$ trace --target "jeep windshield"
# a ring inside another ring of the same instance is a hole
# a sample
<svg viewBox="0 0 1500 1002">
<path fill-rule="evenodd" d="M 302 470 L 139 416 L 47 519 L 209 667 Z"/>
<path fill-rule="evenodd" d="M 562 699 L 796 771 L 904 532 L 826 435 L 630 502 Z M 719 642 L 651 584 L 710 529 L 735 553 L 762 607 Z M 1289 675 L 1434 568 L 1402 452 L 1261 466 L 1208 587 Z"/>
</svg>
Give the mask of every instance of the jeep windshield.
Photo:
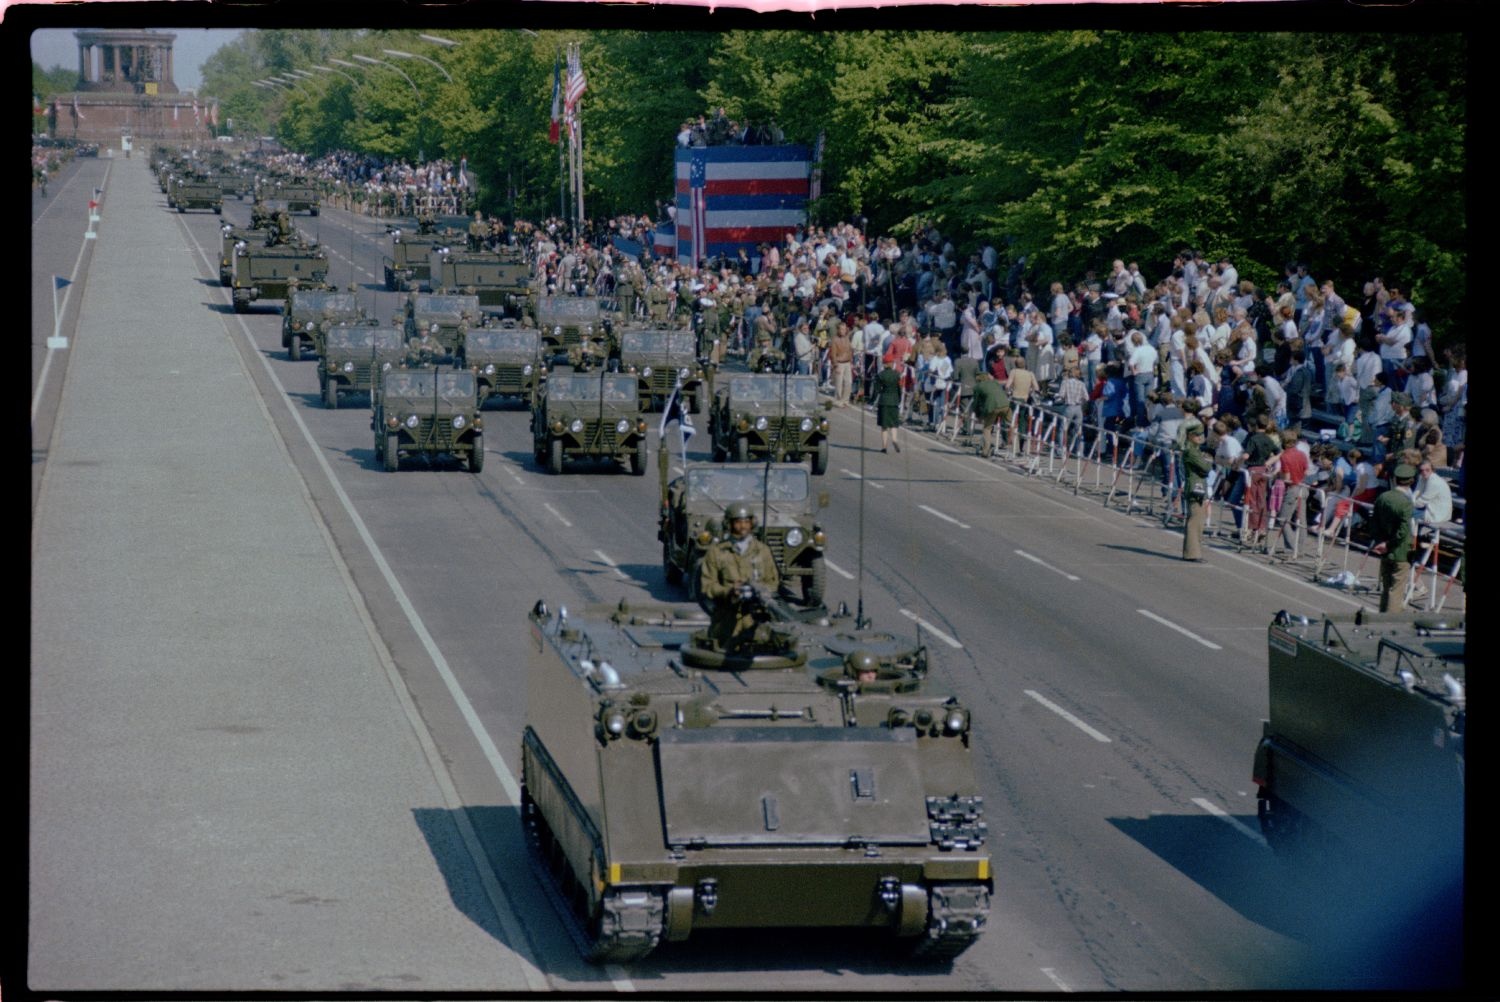
<svg viewBox="0 0 1500 1002">
<path fill-rule="evenodd" d="M 734 501 L 761 501 L 763 483 L 770 501 L 803 501 L 809 496 L 809 474 L 806 468 L 781 467 L 771 468 L 768 478 L 764 467 L 754 469 L 712 468 L 690 470 L 687 475 L 688 482 L 687 491 L 689 500 L 704 500 L 723 503 Z"/>
<path fill-rule="evenodd" d="M 730 399 L 737 405 L 741 403 L 752 403 L 781 402 L 783 382 L 785 382 L 788 405 L 811 406 L 817 403 L 816 379 L 811 376 L 792 376 L 738 375 L 730 379 Z"/>
<path fill-rule="evenodd" d="M 635 403 L 638 392 L 638 380 L 631 374 L 586 374 L 564 373 L 548 377 L 547 394 L 549 398 L 561 401 L 598 401 L 602 395 L 605 402 Z"/>
<path fill-rule="evenodd" d="M 477 386 L 475 374 L 465 371 L 423 371 L 397 370 L 386 374 L 384 386 L 385 394 L 416 399 L 438 397 L 445 400 L 460 401 L 474 401 L 477 397 Z"/>
<path fill-rule="evenodd" d="M 394 349 L 402 347 L 403 341 L 400 332 L 390 328 L 360 327 L 336 327 L 327 332 L 326 345 L 329 350 Z"/>
<path fill-rule="evenodd" d="M 308 312 L 329 314 L 334 313 L 342 313 L 351 314 L 357 311 L 356 297 L 351 293 L 315 291 L 297 291 L 294 298 L 293 311 L 299 313 Z"/>
<path fill-rule="evenodd" d="M 539 337 L 536 331 L 479 329 L 470 331 L 467 335 L 467 350 L 535 352 L 539 349 Z"/>
<path fill-rule="evenodd" d="M 597 322 L 600 315 L 598 299 L 583 297 L 545 297 L 540 300 L 536 311 L 539 324 L 546 325 L 572 325 Z"/>
<path fill-rule="evenodd" d="M 669 357 L 690 360 L 694 358 L 696 353 L 696 339 L 693 334 L 656 331 L 628 331 L 623 336 L 621 346 L 621 354 L 645 355 L 656 357 Z"/>
<path fill-rule="evenodd" d="M 480 307 L 477 296 L 441 296 L 419 295 L 413 305 L 413 314 L 419 316 L 449 316 L 457 318 L 465 314 L 478 314 Z"/>
</svg>

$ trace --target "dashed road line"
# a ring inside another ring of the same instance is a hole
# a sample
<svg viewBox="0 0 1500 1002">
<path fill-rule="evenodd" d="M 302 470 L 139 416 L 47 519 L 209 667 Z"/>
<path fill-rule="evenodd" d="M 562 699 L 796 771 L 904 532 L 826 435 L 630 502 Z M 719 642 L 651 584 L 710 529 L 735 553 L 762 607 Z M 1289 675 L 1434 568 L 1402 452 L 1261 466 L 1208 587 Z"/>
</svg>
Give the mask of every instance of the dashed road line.
<svg viewBox="0 0 1500 1002">
<path fill-rule="evenodd" d="M 609 567 L 623 580 L 629 583 L 640 585 L 645 584 L 627 575 L 608 555 L 601 550 L 595 549 L 594 553 L 605 565 Z"/>
<path fill-rule="evenodd" d="M 1014 553 L 1027 560 L 1037 564 L 1062 576 L 1071 581 L 1077 581 L 1081 579 L 1078 576 L 1071 574 L 1049 564 L 1037 557 L 1017 548 Z"/>
<path fill-rule="evenodd" d="M 572 528 L 572 523 L 559 512 L 549 503 L 543 501 L 543 507 L 561 522 L 566 527 Z"/>
<path fill-rule="evenodd" d="M 885 489 L 884 485 L 864 477 L 859 474 L 849 470 L 841 468 L 841 472 L 854 479 L 859 480 L 864 480 L 877 489 Z"/>
<path fill-rule="evenodd" d="M 854 574 L 840 567 L 825 557 L 824 562 L 827 567 L 848 580 L 854 580 L 855 576 Z"/>
<path fill-rule="evenodd" d="M 1111 738 L 1084 722 L 1062 707 L 1046 698 L 1034 690 L 1024 690 L 1025 694 L 1078 728 L 1101 743 L 1111 743 Z"/>
<path fill-rule="evenodd" d="M 1222 650 L 1221 646 L 1198 635 L 1146 609 L 1137 609 L 1138 613 L 1171 629 L 1213 650 Z"/>
<path fill-rule="evenodd" d="M 929 506 L 919 504 L 917 507 L 940 519 L 955 525 L 963 529 L 971 529 L 971 526 L 962 522 L 957 519 Z"/>
<path fill-rule="evenodd" d="M 1262 835 L 1240 822 L 1221 807 L 1203 798 L 1193 798 L 1192 802 L 1210 814 L 1228 824 L 1240 834 L 1262 846 L 1269 847 Z"/>
<path fill-rule="evenodd" d="M 1041 972 L 1061 991 L 1066 992 L 1072 991 L 1067 984 L 1055 973 L 1055 969 L 1051 968 L 1040 968 Z"/>
<path fill-rule="evenodd" d="M 956 649 L 963 649 L 962 644 L 912 611 L 903 608 L 899 610 L 902 615 L 914 621 L 948 645 Z"/>
</svg>

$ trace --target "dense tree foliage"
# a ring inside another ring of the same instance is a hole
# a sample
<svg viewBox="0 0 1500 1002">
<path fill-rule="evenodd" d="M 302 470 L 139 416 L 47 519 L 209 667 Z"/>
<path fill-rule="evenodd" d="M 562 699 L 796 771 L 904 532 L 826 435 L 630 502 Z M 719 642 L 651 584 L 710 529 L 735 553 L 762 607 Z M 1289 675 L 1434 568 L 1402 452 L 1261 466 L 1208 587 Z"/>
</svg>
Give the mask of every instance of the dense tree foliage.
<svg viewBox="0 0 1500 1002">
<path fill-rule="evenodd" d="M 672 137 L 681 121 L 722 105 L 733 119 L 777 122 L 790 141 L 811 145 L 825 135 L 824 196 L 812 211 L 822 221 L 863 213 L 876 232 L 904 232 L 926 219 L 961 243 L 987 239 L 1038 276 L 1071 278 L 1125 256 L 1157 276 L 1186 245 L 1231 256 L 1248 279 L 1272 283 L 1292 257 L 1348 289 L 1377 274 L 1408 291 L 1438 319 L 1458 317 L 1465 284 L 1467 42 L 1461 34 L 1198 32 L 1176 34 L 1087 30 L 1012 33 L 727 31 L 722 33 L 505 29 L 446 33 L 461 43 L 448 49 L 407 32 L 265 31 L 248 33 L 205 65 L 205 89 L 247 130 L 269 129 L 291 147 L 311 153 L 344 148 L 406 159 L 468 156 L 487 210 L 536 216 L 559 208 L 559 149 L 547 141 L 553 68 L 566 43 L 579 41 L 589 87 L 583 106 L 587 211 L 594 216 L 647 211 L 672 194 Z M 412 52 L 440 62 L 453 81 L 420 59 L 326 72 L 281 89 L 255 87 L 251 80 L 359 54 L 394 62 L 382 49 Z"/>
</svg>

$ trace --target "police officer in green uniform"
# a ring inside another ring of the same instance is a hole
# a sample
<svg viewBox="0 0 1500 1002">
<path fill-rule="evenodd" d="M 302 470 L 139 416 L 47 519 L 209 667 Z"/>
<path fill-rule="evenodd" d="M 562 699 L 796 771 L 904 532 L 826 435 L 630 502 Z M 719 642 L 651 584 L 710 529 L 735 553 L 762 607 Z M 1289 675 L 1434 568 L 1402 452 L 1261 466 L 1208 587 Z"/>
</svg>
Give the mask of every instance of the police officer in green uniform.
<svg viewBox="0 0 1500 1002">
<path fill-rule="evenodd" d="M 1203 562 L 1201 542 L 1208 498 L 1207 478 L 1213 467 L 1213 458 L 1202 451 L 1205 433 L 1202 423 L 1193 423 L 1186 428 L 1186 441 L 1182 458 L 1184 478 L 1184 496 L 1187 506 L 1187 516 L 1184 527 L 1183 560 Z"/>
<path fill-rule="evenodd" d="M 994 443 L 993 430 L 997 425 L 1003 428 L 1008 423 L 1011 409 L 1009 397 L 1004 386 L 988 372 L 981 370 L 977 376 L 969 411 L 978 418 L 981 426 L 982 444 L 979 449 L 979 455 L 989 458 Z"/>
<path fill-rule="evenodd" d="M 705 601 L 712 603 L 709 636 L 726 651 L 751 638 L 757 625 L 756 605 L 772 599 L 781 582 L 773 553 L 763 541 L 754 535 L 755 519 L 751 506 L 744 502 L 734 502 L 726 507 L 723 520 L 729 536 L 709 546 L 701 562 L 699 574 L 699 593 Z"/>
<path fill-rule="evenodd" d="M 1375 541 L 1374 552 L 1380 554 L 1380 612 L 1399 610 L 1404 606 L 1411 573 L 1409 557 L 1413 542 L 1412 522 L 1414 507 L 1412 488 L 1417 472 L 1411 465 L 1403 463 L 1396 466 L 1393 476 L 1395 485 L 1378 496 L 1373 506 L 1372 533 Z"/>
</svg>

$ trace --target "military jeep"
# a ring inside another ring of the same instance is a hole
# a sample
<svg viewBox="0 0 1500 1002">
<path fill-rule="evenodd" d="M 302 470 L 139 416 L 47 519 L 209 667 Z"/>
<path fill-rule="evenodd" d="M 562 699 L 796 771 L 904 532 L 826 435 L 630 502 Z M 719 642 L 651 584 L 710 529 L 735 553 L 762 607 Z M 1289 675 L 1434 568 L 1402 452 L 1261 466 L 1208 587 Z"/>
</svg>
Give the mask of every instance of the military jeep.
<svg viewBox="0 0 1500 1002">
<path fill-rule="evenodd" d="M 536 329 L 499 326 L 485 326 L 469 330 L 465 338 L 463 355 L 464 365 L 474 371 L 478 380 L 481 403 L 493 396 L 519 397 L 529 403 L 546 370 L 540 337 Z"/>
<path fill-rule="evenodd" d="M 477 382 L 471 370 L 420 366 L 416 368 L 394 368 L 383 372 L 378 386 L 372 391 L 374 399 L 373 427 L 376 455 L 386 471 L 397 471 L 401 455 L 424 454 L 430 457 L 445 454 L 464 459 L 471 473 L 480 473 L 484 460 L 483 424 L 479 409 Z"/>
<path fill-rule="evenodd" d="M 768 458 L 797 462 L 808 456 L 814 475 L 822 475 L 828 467 L 828 420 L 820 411 L 815 377 L 810 375 L 782 375 L 766 373 L 734 373 L 718 381 L 710 416 L 710 435 L 715 460 L 743 462 Z"/>
<path fill-rule="evenodd" d="M 824 553 L 827 540 L 816 513 L 829 502 L 825 491 L 814 498 L 807 468 L 799 464 L 755 464 L 689 464 L 684 475 L 671 480 L 663 500 L 658 531 L 666 580 L 685 585 L 689 599 L 698 600 L 699 564 L 706 549 L 727 532 L 721 521 L 727 504 L 739 501 L 750 503 L 760 524 L 758 533 L 774 553 L 784 592 L 792 600 L 813 607 L 823 604 L 826 576 Z"/>
<path fill-rule="evenodd" d="M 406 350 L 401 330 L 394 327 L 342 323 L 323 331 L 318 367 L 321 394 L 326 407 L 336 410 L 340 392 L 369 392 L 372 396 L 383 373 L 401 366 Z"/>
<path fill-rule="evenodd" d="M 364 313 L 352 292 L 340 292 L 331 288 L 310 288 L 300 287 L 288 289 L 287 300 L 283 307 L 282 344 L 292 361 L 301 360 L 305 346 L 322 355 L 321 337 L 334 324 L 354 322 L 363 319 Z"/>
<path fill-rule="evenodd" d="M 594 458 L 628 460 L 633 475 L 644 475 L 647 465 L 647 425 L 639 410 L 636 376 L 625 373 L 613 373 L 601 368 L 594 372 L 561 371 L 551 373 L 534 397 L 531 420 L 535 460 L 555 474 L 564 472 L 565 460 Z"/>
<path fill-rule="evenodd" d="M 551 295 L 535 297 L 530 305 L 531 315 L 546 345 L 553 349 L 566 349 L 606 337 L 605 318 L 599 298 Z M 611 344 L 609 354 L 614 354 Z"/>
<path fill-rule="evenodd" d="M 418 337 L 425 331 L 431 333 L 449 353 L 461 355 L 465 332 L 481 322 L 481 303 L 475 295 L 439 295 L 411 292 L 405 302 L 405 329 L 408 338 Z"/>
<path fill-rule="evenodd" d="M 619 333 L 619 368 L 638 376 L 642 410 L 651 410 L 663 406 L 675 387 L 680 384 L 681 393 L 692 413 L 699 413 L 701 408 L 700 394 L 704 371 L 697 357 L 695 336 L 689 331 L 631 328 Z"/>
</svg>

